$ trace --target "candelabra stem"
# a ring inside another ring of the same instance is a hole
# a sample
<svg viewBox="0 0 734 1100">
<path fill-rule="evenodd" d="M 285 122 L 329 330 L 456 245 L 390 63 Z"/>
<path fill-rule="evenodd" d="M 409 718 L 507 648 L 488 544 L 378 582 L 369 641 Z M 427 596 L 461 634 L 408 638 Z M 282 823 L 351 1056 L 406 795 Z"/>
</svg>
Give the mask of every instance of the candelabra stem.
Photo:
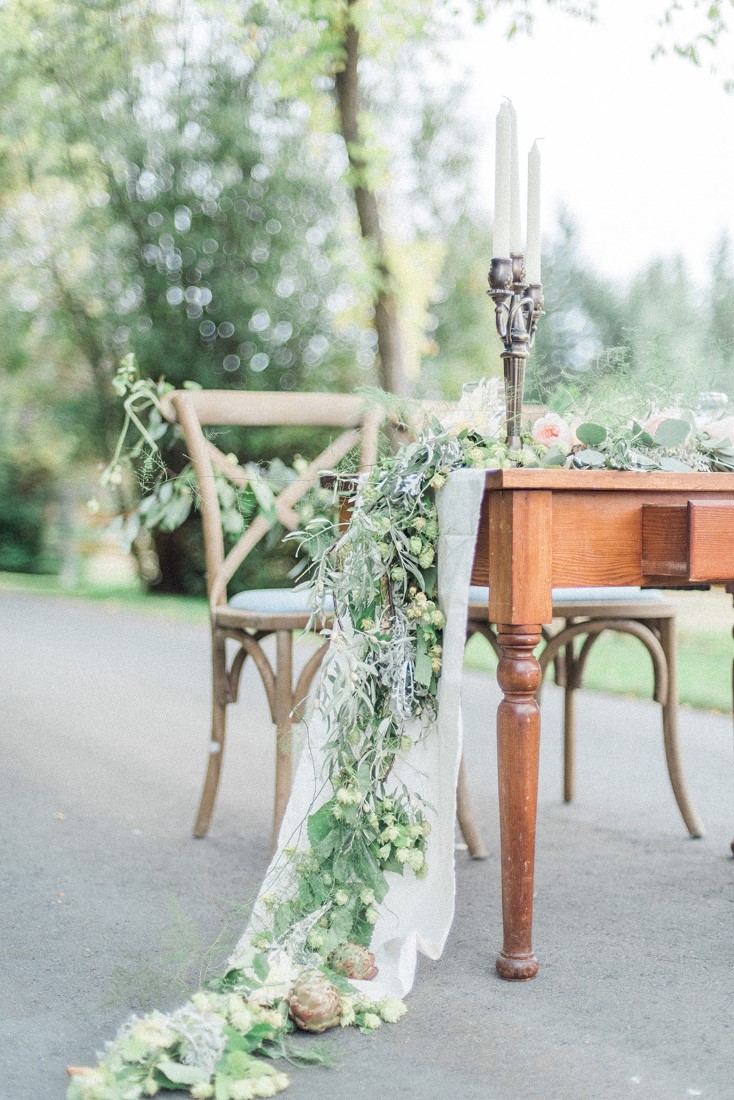
<svg viewBox="0 0 734 1100">
<path fill-rule="evenodd" d="M 508 258 L 493 258 L 489 276 L 489 293 L 495 304 L 496 328 L 505 348 L 502 353 L 506 406 L 506 441 L 510 451 L 517 452 L 522 449 L 521 424 L 526 360 L 533 345 L 538 322 L 543 313 L 543 300 L 542 287 L 538 284 L 528 284 L 525 280 L 524 259 L 522 253 L 514 253 Z"/>
<path fill-rule="evenodd" d="M 521 432 L 521 426 L 525 373 L 525 366 L 528 353 L 525 348 L 516 346 L 502 352 L 506 410 L 506 441 L 510 451 L 518 451 L 522 449 Z"/>
</svg>

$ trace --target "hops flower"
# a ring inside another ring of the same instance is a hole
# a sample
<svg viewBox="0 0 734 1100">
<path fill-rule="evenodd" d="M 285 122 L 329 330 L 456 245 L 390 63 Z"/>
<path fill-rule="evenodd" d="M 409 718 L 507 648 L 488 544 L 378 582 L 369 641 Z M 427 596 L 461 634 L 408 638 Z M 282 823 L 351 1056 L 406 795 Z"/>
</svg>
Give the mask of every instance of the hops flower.
<svg viewBox="0 0 734 1100">
<path fill-rule="evenodd" d="M 214 1086 L 208 1083 L 202 1083 L 192 1085 L 190 1090 L 193 1100 L 210 1100 L 214 1095 Z"/>
<path fill-rule="evenodd" d="M 387 1023 L 395 1023 L 404 1016 L 407 1010 L 403 1001 L 398 998 L 386 998 L 378 1003 L 376 1007 L 383 1020 Z"/>
<path fill-rule="evenodd" d="M 344 906 L 348 904 L 349 900 L 349 895 L 346 890 L 340 889 L 336 891 L 334 897 L 334 901 L 337 906 Z"/>
<path fill-rule="evenodd" d="M 416 873 L 422 869 L 425 863 L 425 857 L 422 851 L 414 848 L 408 851 L 406 863 Z"/>
<path fill-rule="evenodd" d="M 382 1026 L 382 1020 L 380 1016 L 375 1013 L 369 1012 L 364 1015 L 362 1022 L 362 1026 L 373 1031 Z"/>
</svg>

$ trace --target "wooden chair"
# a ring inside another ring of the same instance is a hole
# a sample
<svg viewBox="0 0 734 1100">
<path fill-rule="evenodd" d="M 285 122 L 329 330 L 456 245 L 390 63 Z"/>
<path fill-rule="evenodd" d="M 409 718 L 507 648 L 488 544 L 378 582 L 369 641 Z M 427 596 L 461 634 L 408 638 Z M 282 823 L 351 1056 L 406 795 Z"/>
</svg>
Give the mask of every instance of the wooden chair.
<svg viewBox="0 0 734 1100">
<path fill-rule="evenodd" d="M 553 598 L 553 616 L 561 624 L 543 630 L 545 645 L 539 660 L 543 675 L 551 664 L 555 665 L 556 681 L 564 690 L 563 798 L 567 802 L 573 801 L 575 785 L 575 694 L 581 686 L 590 651 L 601 633 L 608 630 L 633 635 L 645 646 L 652 660 L 654 675 L 653 699 L 661 705 L 664 749 L 669 776 L 678 807 L 691 837 L 702 837 L 705 830 L 688 792 L 681 761 L 678 734 L 677 703 L 675 605 L 658 591 L 632 588 L 554 589 Z M 471 589 L 466 638 L 478 633 L 485 637 L 499 658 L 500 653 L 494 627 L 487 622 L 488 589 L 478 587 Z M 471 818 L 465 783 L 459 782 L 459 821 L 465 813 Z"/>
<path fill-rule="evenodd" d="M 248 483 L 248 472 L 219 450 L 204 434 L 203 427 L 233 425 L 249 427 L 315 426 L 343 429 L 296 480 L 289 484 L 276 498 L 275 511 L 281 524 L 291 531 L 302 525 L 292 507 L 317 483 L 323 470 L 332 468 L 355 447 L 360 447 L 360 465 L 363 470 L 375 462 L 381 411 L 367 411 L 362 397 L 330 393 L 286 393 L 227 391 L 176 391 L 166 400 L 166 416 L 181 427 L 200 490 L 211 622 L 212 656 L 212 724 L 206 773 L 193 835 L 202 838 L 208 833 L 220 778 L 225 743 L 227 706 L 237 701 L 240 678 L 245 661 L 250 656 L 262 679 L 276 733 L 276 766 L 273 846 L 276 840 L 292 783 L 292 716 L 297 717 L 328 646 L 323 645 L 311 655 L 293 685 L 293 634 L 304 630 L 312 613 L 306 594 L 289 589 L 251 590 L 228 597 L 227 590 L 233 575 L 251 551 L 269 531 L 273 524 L 260 513 L 226 555 L 214 476 L 215 470 L 240 489 Z M 273 634 L 276 640 L 274 665 L 260 643 Z M 226 641 L 237 642 L 237 650 L 228 664 Z"/>
</svg>

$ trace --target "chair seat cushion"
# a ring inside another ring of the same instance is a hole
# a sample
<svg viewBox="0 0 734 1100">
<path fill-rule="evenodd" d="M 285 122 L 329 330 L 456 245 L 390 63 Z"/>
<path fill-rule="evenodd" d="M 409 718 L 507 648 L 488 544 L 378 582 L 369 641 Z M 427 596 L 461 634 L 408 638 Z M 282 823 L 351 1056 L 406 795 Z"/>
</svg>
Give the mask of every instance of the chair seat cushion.
<svg viewBox="0 0 734 1100">
<path fill-rule="evenodd" d="M 261 590 L 248 590 L 236 594 L 228 602 L 228 606 L 236 610 L 265 614 L 297 615 L 302 614 L 309 614 L 314 610 L 310 590 L 298 590 L 282 588 Z M 330 597 L 326 605 L 333 610 L 333 601 Z"/>
<path fill-rule="evenodd" d="M 576 602 L 580 604 L 597 603 L 611 603 L 629 601 L 642 602 L 640 601 L 661 602 L 664 597 L 660 591 L 629 586 L 619 587 L 554 588 L 552 592 L 553 603 L 571 603 Z M 469 592 L 469 599 L 472 604 L 477 603 L 488 604 L 489 588 L 481 586 L 471 586 Z"/>
<path fill-rule="evenodd" d="M 313 610 L 310 591 L 279 588 L 260 590 L 256 589 L 239 592 L 228 601 L 228 607 L 238 610 L 269 614 L 308 614 Z M 664 598 L 658 590 L 629 587 L 611 587 L 607 588 L 553 588 L 552 598 L 554 603 L 612 603 L 631 600 L 636 601 L 660 601 Z M 485 586 L 471 586 L 469 592 L 470 603 L 487 604 L 489 591 Z M 333 608 L 333 601 L 329 601 L 329 606 Z"/>
</svg>

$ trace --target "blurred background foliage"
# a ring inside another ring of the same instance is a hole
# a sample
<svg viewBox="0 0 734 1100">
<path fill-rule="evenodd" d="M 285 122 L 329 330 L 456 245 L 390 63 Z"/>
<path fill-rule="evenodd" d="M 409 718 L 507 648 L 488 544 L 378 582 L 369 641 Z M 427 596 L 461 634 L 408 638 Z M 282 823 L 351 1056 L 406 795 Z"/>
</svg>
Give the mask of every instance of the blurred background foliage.
<svg viewBox="0 0 734 1100">
<path fill-rule="evenodd" d="M 80 547 L 100 537 L 84 507 L 101 465 L 109 461 L 122 418 L 111 382 L 123 356 L 133 351 L 143 375 L 216 388 L 347 391 L 378 384 L 420 396 L 458 397 L 462 384 L 499 368 L 491 309 L 484 295 L 492 229 L 476 204 L 472 152 L 478 141 L 464 113 L 462 94 L 439 55 L 448 9 L 425 0 L 364 6 L 348 0 L 291 0 L 287 3 L 137 0 L 7 0 L 0 10 L 0 395 L 0 570 L 76 574 Z M 654 261 L 622 287 L 596 273 L 584 253 L 571 212 L 560 211 L 543 260 L 548 315 L 540 328 L 527 397 L 546 401 L 561 385 L 579 394 L 614 360 L 608 349 L 619 349 L 627 367 L 682 377 L 707 349 L 704 388 L 729 389 L 734 372 L 734 263 L 731 242 L 723 237 L 712 260 L 710 288 L 695 288 L 681 258 Z M 146 582 L 161 591 L 201 592 L 203 568 L 196 519 L 138 555 Z M 245 462 L 273 453 L 263 433 L 226 440 Z M 246 583 L 281 581 L 286 561 L 268 567 L 268 553 L 252 564 Z M 136 484 L 122 482 L 104 507 L 129 512 L 139 499 Z M 275 449 L 287 462 L 303 443 L 285 433 Z M 351 93 L 356 94 L 355 131 L 348 130 Z M 174 473 L 185 457 L 174 452 L 165 458 Z M 531 6 L 502 3 L 516 18 Z M 353 51 L 355 86 L 344 85 Z"/>
</svg>

